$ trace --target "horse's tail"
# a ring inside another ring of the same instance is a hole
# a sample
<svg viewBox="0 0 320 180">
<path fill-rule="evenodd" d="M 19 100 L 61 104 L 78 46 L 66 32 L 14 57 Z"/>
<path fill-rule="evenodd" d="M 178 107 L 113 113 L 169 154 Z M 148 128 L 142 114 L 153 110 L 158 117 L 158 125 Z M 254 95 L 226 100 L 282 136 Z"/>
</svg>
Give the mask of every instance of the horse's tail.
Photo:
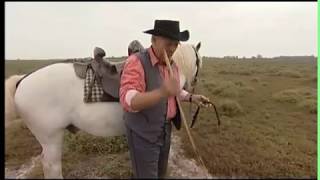
<svg viewBox="0 0 320 180">
<path fill-rule="evenodd" d="M 17 82 L 25 75 L 12 75 L 14 76 L 10 76 L 5 82 L 5 123 L 7 123 L 12 120 L 18 118 L 18 113 L 17 113 L 14 101 L 14 97 L 16 90 L 16 86 Z"/>
</svg>

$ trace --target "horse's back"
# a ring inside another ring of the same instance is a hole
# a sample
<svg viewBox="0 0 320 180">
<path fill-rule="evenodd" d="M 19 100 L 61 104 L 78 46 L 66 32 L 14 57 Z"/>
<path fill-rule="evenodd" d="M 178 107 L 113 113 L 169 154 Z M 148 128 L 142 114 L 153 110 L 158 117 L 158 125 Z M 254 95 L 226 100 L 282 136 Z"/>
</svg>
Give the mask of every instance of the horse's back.
<svg viewBox="0 0 320 180">
<path fill-rule="evenodd" d="M 60 95 L 56 93 L 61 91 L 66 92 L 72 87 L 77 88 L 77 86 L 81 85 L 81 79 L 77 78 L 73 69 L 72 63 L 58 63 L 46 66 L 35 71 L 22 80 L 17 88 L 16 95 L 16 100 L 21 94 L 34 97 L 36 96 L 41 97 L 41 95 L 46 95 L 51 96 Z"/>
<path fill-rule="evenodd" d="M 73 69 L 72 63 L 56 63 L 39 69 L 29 75 L 29 76 L 22 80 L 17 88 L 15 96 L 15 103 L 17 108 L 19 112 L 26 116 L 31 116 L 35 118 L 38 116 L 48 116 L 55 116 L 61 119 L 58 114 L 65 114 L 61 112 L 66 112 L 72 108 L 73 108 L 73 104 L 78 103 L 74 101 L 80 100 L 78 97 L 84 92 L 81 89 L 83 83 L 81 79 L 77 78 Z"/>
</svg>

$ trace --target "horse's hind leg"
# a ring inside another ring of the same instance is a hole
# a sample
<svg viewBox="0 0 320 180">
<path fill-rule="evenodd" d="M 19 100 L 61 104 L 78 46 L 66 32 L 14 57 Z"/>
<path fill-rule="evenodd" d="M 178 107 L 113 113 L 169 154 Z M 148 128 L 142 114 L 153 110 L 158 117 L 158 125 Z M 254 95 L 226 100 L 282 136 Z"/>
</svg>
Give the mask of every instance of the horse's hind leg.
<svg viewBox="0 0 320 180">
<path fill-rule="evenodd" d="M 48 141 L 44 142 L 41 142 L 42 148 L 43 148 L 42 153 L 42 162 L 44 174 L 45 178 L 63 178 L 62 173 L 62 159 L 63 141 L 63 137 L 64 133 L 62 129 L 46 139 Z"/>
<path fill-rule="evenodd" d="M 62 164 L 61 159 L 62 161 L 63 140 L 64 133 L 63 129 L 61 129 L 49 135 L 46 134 L 41 136 L 38 131 L 38 133 L 34 133 L 35 137 L 36 136 L 40 143 L 42 147 L 41 161 L 42 163 L 44 175 L 45 178 L 63 178 L 62 173 Z"/>
</svg>

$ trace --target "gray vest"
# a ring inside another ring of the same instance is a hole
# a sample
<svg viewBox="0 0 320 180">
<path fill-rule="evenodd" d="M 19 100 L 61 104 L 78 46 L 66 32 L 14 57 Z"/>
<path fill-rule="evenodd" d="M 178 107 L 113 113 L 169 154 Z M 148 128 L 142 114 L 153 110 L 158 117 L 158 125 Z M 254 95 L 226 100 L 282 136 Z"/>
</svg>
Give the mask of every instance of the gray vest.
<svg viewBox="0 0 320 180">
<path fill-rule="evenodd" d="M 156 104 L 151 107 L 145 109 L 138 112 L 124 112 L 124 119 L 127 127 L 131 129 L 136 133 L 150 142 L 155 143 L 160 137 L 163 130 L 164 124 L 166 120 L 167 112 L 167 98 L 162 98 L 160 102 Z M 162 79 L 160 75 L 159 69 L 157 65 L 152 66 L 151 60 L 147 49 L 146 49 L 136 54 L 142 65 L 145 73 L 146 91 L 151 91 L 160 87 L 162 83 Z M 177 129 L 180 129 L 181 123 L 179 109 L 176 115 L 172 120 Z"/>
</svg>

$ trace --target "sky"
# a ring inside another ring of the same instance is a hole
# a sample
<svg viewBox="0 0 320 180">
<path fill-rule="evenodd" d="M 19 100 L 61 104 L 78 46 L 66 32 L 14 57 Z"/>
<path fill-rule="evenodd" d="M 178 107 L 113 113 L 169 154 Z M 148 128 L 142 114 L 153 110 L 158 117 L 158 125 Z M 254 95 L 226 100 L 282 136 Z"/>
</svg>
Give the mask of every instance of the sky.
<svg viewBox="0 0 320 180">
<path fill-rule="evenodd" d="M 284 55 L 317 55 L 317 2 L 5 2 L 5 59 L 43 59 L 92 57 L 94 47 L 100 47 L 104 49 L 108 57 L 126 56 L 129 43 L 133 40 L 139 40 L 145 48 L 151 46 L 151 36 L 142 32 L 154 28 L 154 20 L 161 19 L 179 20 L 180 24 L 180 30 L 190 30 L 190 39 L 186 42 L 181 42 L 194 44 L 201 42 L 200 55 L 205 56 L 216 57 L 231 56 L 248 57 L 260 55 L 264 57 L 272 57 Z"/>
</svg>

